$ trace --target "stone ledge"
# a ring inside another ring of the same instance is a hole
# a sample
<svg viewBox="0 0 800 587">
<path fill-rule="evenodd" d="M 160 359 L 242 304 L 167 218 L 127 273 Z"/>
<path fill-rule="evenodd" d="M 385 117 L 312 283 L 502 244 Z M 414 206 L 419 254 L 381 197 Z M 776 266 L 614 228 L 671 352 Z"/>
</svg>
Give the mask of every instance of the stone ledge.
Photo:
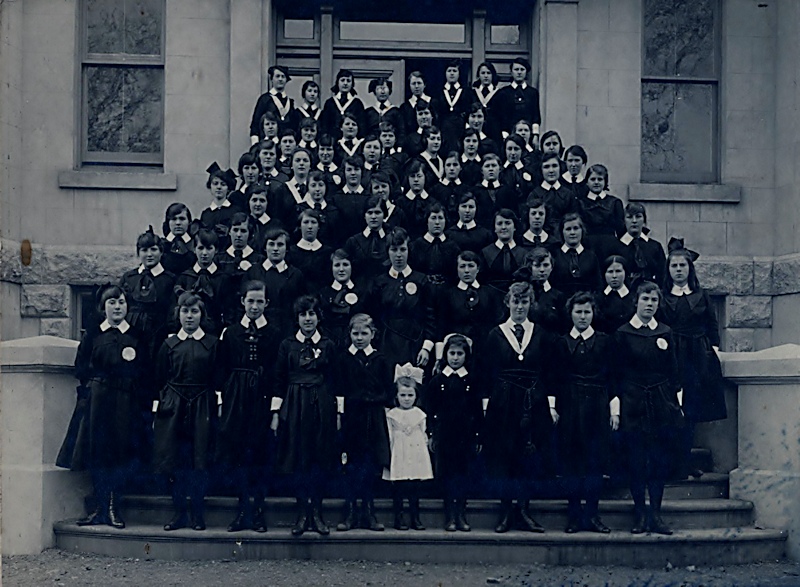
<svg viewBox="0 0 800 587">
<path fill-rule="evenodd" d="M 800 254 L 793 254 L 773 258 L 771 291 L 772 295 L 788 294 L 800 292 Z"/>
<path fill-rule="evenodd" d="M 686 202 L 697 202 L 738 204 L 741 200 L 742 189 L 740 185 L 730 184 L 675 184 L 653 183 L 628 184 L 627 194 L 630 201 L 673 202 L 677 203 Z"/>
<path fill-rule="evenodd" d="M 755 352 L 739 353 L 721 352 L 720 357 L 724 377 L 738 384 L 754 384 L 763 383 L 775 385 L 800 383 L 800 345 L 794 344 L 786 344 Z"/>
<path fill-rule="evenodd" d="M 162 172 L 101 171 L 85 170 L 59 171 L 58 178 L 59 187 L 63 189 L 107 189 L 130 190 L 177 191 L 177 174 L 169 172 Z"/>
<path fill-rule="evenodd" d="M 73 367 L 78 345 L 77 341 L 51 336 L 44 335 L 33 337 L 0 342 L 0 365 L 4 371 L 9 370 L 22 371 L 28 367 L 38 373 L 43 366 L 64 367 Z"/>
<path fill-rule="evenodd" d="M 722 295 L 749 295 L 753 293 L 754 285 L 754 263 L 752 258 L 744 257 L 725 256 L 723 257 L 705 256 L 700 258 L 696 264 L 698 278 L 703 287 L 713 294 Z"/>
</svg>

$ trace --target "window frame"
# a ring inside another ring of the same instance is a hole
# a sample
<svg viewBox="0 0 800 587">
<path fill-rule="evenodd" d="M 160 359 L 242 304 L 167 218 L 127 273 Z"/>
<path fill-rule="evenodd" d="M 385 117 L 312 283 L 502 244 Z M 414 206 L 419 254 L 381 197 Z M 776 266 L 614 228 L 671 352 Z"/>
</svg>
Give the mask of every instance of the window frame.
<svg viewBox="0 0 800 587">
<path fill-rule="evenodd" d="M 78 1 L 79 19 L 77 84 L 80 89 L 77 107 L 79 128 L 76 134 L 79 142 L 77 148 L 80 168 L 93 168 L 103 166 L 164 168 L 164 152 L 166 92 L 165 78 L 166 74 L 166 0 L 160 0 L 162 6 L 160 55 L 140 55 L 124 53 L 88 53 L 89 22 L 88 13 L 88 0 Z M 134 69 L 156 69 L 161 71 L 160 86 L 162 101 L 158 122 L 161 131 L 159 152 L 153 153 L 99 152 L 88 150 L 88 102 L 89 94 L 87 69 L 91 67 L 125 68 Z"/>
<path fill-rule="evenodd" d="M 642 39 L 640 88 L 640 106 L 643 111 L 643 92 L 645 84 L 654 83 L 669 85 L 676 88 L 694 85 L 710 85 L 712 90 L 711 119 L 711 170 L 706 172 L 668 171 L 645 171 L 640 161 L 640 180 L 642 184 L 653 183 L 676 184 L 686 183 L 719 184 L 721 180 L 721 152 L 722 144 L 720 128 L 721 113 L 722 59 L 722 37 L 723 3 L 719 0 L 709 0 L 712 5 L 714 13 L 713 31 L 714 39 L 713 53 L 712 57 L 715 75 L 711 77 L 702 76 L 660 75 L 645 75 L 646 48 L 645 11 L 646 6 L 643 2 L 641 35 Z M 643 139 L 640 145 L 640 159 L 645 144 Z M 640 139 L 644 138 L 640 129 Z"/>
</svg>

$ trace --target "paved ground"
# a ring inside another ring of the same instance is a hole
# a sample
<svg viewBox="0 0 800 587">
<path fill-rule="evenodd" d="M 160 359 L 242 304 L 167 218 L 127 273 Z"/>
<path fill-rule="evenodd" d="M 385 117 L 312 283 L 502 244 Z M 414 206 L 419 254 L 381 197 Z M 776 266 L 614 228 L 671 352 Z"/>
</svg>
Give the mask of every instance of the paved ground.
<svg viewBox="0 0 800 587">
<path fill-rule="evenodd" d="M 473 587 L 491 585 L 506 587 L 540 586 L 545 587 L 691 587 L 789 587 L 800 586 L 800 563 L 780 562 L 721 567 L 661 569 L 634 569 L 611 567 L 551 567 L 540 565 L 487 566 L 483 565 L 436 565 L 347 562 L 265 561 L 227 562 L 169 562 L 86 556 L 50 550 L 40 555 L 3 557 L 2 566 L 2 583 L 8 587 L 79 586 L 83 587 L 148 586 L 166 587 L 184 585 L 195 587 L 260 587 L 264 586 L 309 587 L 347 586 L 398 587 L 408 586 L 437 587 Z"/>
</svg>

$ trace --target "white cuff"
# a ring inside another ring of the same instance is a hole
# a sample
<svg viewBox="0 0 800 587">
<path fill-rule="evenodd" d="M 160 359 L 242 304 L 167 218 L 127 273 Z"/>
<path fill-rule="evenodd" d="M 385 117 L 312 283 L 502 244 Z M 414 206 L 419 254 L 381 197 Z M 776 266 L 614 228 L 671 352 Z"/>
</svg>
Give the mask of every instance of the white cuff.
<svg viewBox="0 0 800 587">
<path fill-rule="evenodd" d="M 620 401 L 618 397 L 613 397 L 609 403 L 610 411 L 610 416 L 620 416 Z"/>
<path fill-rule="evenodd" d="M 507 131 L 502 131 L 501 134 L 503 140 L 505 140 L 511 134 Z"/>
<path fill-rule="evenodd" d="M 277 397 L 272 397 L 271 404 L 271 411 L 279 411 L 281 408 L 283 402 L 283 398 Z"/>
<path fill-rule="evenodd" d="M 532 124 L 532 135 L 539 135 L 540 133 L 540 129 L 539 124 L 534 124 L 536 123 Z"/>
<path fill-rule="evenodd" d="M 679 405 L 680 406 L 682 407 L 683 390 L 682 389 L 678 391 L 677 396 L 678 401 Z"/>
<path fill-rule="evenodd" d="M 548 396 L 548 400 L 549 406 L 551 409 L 555 409 L 556 405 L 556 400 L 555 396 Z"/>
<path fill-rule="evenodd" d="M 254 145 L 259 142 L 259 137 L 256 135 L 251 135 L 250 139 L 251 141 L 251 146 Z"/>
<path fill-rule="evenodd" d="M 339 414 L 343 414 L 344 412 L 345 401 L 343 396 L 338 396 L 336 397 L 337 405 L 337 413 Z"/>
<path fill-rule="evenodd" d="M 221 406 L 223 402 L 222 393 L 221 391 L 216 391 L 217 403 L 217 405 Z"/>
<path fill-rule="evenodd" d="M 489 403 L 489 398 L 482 398 L 482 408 L 484 412 L 486 411 Z"/>
<path fill-rule="evenodd" d="M 438 342 L 436 343 L 435 344 L 435 358 L 437 361 L 441 359 L 443 355 L 444 342 Z"/>
<path fill-rule="evenodd" d="M 155 413 L 157 412 L 159 404 L 159 402 L 158 400 L 154 400 L 152 404 L 152 412 Z"/>
<path fill-rule="evenodd" d="M 434 346 L 433 342 L 429 340 L 425 340 L 422 346 L 422 349 L 427 351 L 429 353 L 433 350 Z"/>
</svg>

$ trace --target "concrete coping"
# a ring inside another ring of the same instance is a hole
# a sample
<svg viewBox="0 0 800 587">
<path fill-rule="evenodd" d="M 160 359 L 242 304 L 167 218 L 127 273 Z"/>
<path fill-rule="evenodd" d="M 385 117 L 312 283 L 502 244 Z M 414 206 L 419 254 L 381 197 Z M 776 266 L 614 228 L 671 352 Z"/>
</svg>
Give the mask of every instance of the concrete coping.
<svg viewBox="0 0 800 587">
<path fill-rule="evenodd" d="M 34 337 L 10 340 L 0 343 L 0 368 L 5 371 L 11 371 L 18 372 L 47 370 L 47 368 L 72 368 L 74 364 L 78 343 L 77 341 L 46 335 Z"/>
<path fill-rule="evenodd" d="M 743 384 L 766 384 L 779 385 L 791 383 L 800 383 L 800 344 L 786 344 L 755 352 L 739 353 L 721 352 L 720 357 L 724 377 L 736 383 Z"/>
</svg>

